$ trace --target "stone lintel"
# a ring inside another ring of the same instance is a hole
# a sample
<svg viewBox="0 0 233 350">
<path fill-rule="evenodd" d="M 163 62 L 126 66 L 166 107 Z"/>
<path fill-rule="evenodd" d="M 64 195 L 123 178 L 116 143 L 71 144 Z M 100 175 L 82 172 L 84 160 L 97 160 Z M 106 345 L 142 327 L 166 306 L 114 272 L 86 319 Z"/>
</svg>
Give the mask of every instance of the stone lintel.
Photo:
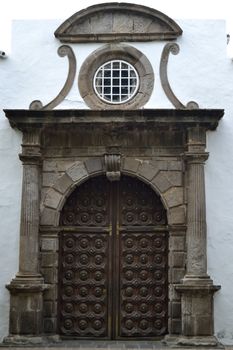
<svg viewBox="0 0 233 350">
<path fill-rule="evenodd" d="M 24 131 L 28 129 L 28 125 L 34 128 L 51 127 L 56 126 L 56 128 L 72 127 L 73 128 L 77 125 L 78 127 L 83 126 L 98 125 L 107 127 L 112 126 L 113 122 L 115 127 L 125 127 L 127 126 L 136 128 L 141 126 L 150 128 L 164 127 L 168 129 L 172 127 L 187 128 L 197 125 L 201 126 L 206 130 L 215 130 L 225 111 L 221 109 L 199 109 L 195 110 L 187 109 L 140 109 L 126 110 L 122 109 L 116 110 L 85 110 L 81 109 L 71 110 L 42 110 L 6 109 L 4 112 L 12 127 Z"/>
</svg>

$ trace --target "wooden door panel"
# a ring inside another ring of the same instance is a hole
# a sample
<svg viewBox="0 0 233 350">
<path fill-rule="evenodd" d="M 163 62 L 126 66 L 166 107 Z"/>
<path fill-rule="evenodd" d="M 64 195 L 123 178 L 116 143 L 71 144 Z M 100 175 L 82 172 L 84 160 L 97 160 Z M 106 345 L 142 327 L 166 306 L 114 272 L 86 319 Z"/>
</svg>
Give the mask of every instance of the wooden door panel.
<svg viewBox="0 0 233 350">
<path fill-rule="evenodd" d="M 120 235 L 120 256 L 119 287 L 120 298 L 119 301 L 119 337 L 147 337 L 158 336 L 166 333 L 167 329 L 167 261 L 164 249 L 167 245 L 165 233 L 122 233 Z"/>
<path fill-rule="evenodd" d="M 108 322 L 111 309 L 109 298 L 111 282 L 109 249 L 109 233 L 63 233 L 61 241 L 62 261 L 60 268 L 60 326 L 59 324 L 60 332 L 64 335 L 73 335 L 84 338 L 93 337 L 98 337 L 103 338 L 109 336 L 109 330 L 110 326 Z"/>
<path fill-rule="evenodd" d="M 60 238 L 59 297 L 59 331 L 63 336 L 87 339 L 94 338 L 114 339 L 119 338 L 148 338 L 162 335 L 167 332 L 167 311 L 168 299 L 167 262 L 168 243 L 167 234 L 164 229 L 166 224 L 166 213 L 160 199 L 151 188 L 139 180 L 123 175 L 120 182 L 110 183 L 104 175 L 89 180 L 76 189 L 69 197 L 61 212 L 60 223 L 62 232 Z"/>
</svg>

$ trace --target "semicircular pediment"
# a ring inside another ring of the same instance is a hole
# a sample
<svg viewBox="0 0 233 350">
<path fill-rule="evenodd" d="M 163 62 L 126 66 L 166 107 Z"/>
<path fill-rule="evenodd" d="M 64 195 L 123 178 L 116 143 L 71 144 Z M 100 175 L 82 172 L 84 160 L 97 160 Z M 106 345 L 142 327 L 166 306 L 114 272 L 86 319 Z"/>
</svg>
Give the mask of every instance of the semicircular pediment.
<svg viewBox="0 0 233 350">
<path fill-rule="evenodd" d="M 182 34 L 182 30 L 175 21 L 161 12 L 145 6 L 127 3 L 104 3 L 89 7 L 76 13 L 61 24 L 54 34 L 62 42 L 114 42 L 119 41 L 123 42 L 128 41 L 143 41 L 166 40 L 173 40 Z"/>
</svg>

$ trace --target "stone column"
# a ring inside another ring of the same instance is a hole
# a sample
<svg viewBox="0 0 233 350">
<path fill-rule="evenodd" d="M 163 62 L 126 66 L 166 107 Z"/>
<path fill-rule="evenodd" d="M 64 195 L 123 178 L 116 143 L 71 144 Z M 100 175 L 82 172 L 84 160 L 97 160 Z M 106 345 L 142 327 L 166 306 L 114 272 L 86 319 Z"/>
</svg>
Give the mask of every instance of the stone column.
<svg viewBox="0 0 233 350">
<path fill-rule="evenodd" d="M 199 283 L 201 278 L 206 282 L 211 283 L 209 276 L 207 274 L 207 265 L 206 242 L 206 235 L 207 231 L 206 224 L 206 214 L 205 193 L 204 170 L 204 162 L 208 157 L 208 153 L 195 153 L 187 152 L 185 155 L 188 175 L 187 184 L 187 233 L 186 237 L 187 249 L 187 273 L 184 280 L 186 282 L 191 279 L 194 282 L 197 278 Z"/>
<path fill-rule="evenodd" d="M 188 135 L 187 151 L 184 156 L 186 161 L 187 187 L 187 231 L 186 235 L 187 255 L 186 274 L 180 285 L 176 285 L 176 289 L 181 293 L 182 317 L 182 337 L 178 340 L 179 345 L 216 345 L 217 341 L 213 336 L 214 332 L 213 321 L 213 293 L 221 287 L 214 286 L 212 280 L 207 274 L 207 246 L 206 237 L 207 233 L 206 220 L 205 188 L 204 169 L 204 165 L 205 161 L 208 157 L 208 153 L 205 152 L 205 130 L 198 128 L 188 130 Z"/>
<path fill-rule="evenodd" d="M 41 161 L 40 142 L 40 129 L 25 129 L 23 135 L 22 153 L 19 156 L 23 164 L 23 176 L 22 193 L 21 212 L 20 235 L 19 270 L 15 277 L 7 287 L 11 293 L 10 304 L 10 328 L 9 330 L 10 336 L 5 339 L 5 341 L 11 342 L 18 341 L 20 337 L 22 341 L 26 341 L 28 336 L 33 337 L 41 335 L 42 331 L 42 308 L 43 304 L 42 293 L 45 287 L 42 276 L 39 271 L 39 222 L 40 186 Z"/>
</svg>

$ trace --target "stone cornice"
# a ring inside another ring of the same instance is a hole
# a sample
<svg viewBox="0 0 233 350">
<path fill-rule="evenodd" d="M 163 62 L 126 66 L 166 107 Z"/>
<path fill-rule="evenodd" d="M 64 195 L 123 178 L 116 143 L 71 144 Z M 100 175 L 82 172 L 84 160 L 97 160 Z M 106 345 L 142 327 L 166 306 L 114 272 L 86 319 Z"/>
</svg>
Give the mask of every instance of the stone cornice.
<svg viewBox="0 0 233 350">
<path fill-rule="evenodd" d="M 199 109 L 195 110 L 189 109 L 150 109 L 128 110 L 118 109 L 120 110 L 90 110 L 86 109 L 66 110 L 61 109 L 57 110 L 45 110 L 39 111 L 35 110 L 15 109 L 5 109 L 4 112 L 12 127 L 24 131 L 29 127 L 44 128 L 56 126 L 57 129 L 59 126 L 62 128 L 71 126 L 74 127 L 86 126 L 91 125 L 124 127 L 127 126 L 132 127 L 139 126 L 156 128 L 163 127 L 167 128 L 174 127 L 187 128 L 193 126 L 200 126 L 207 130 L 215 130 L 218 125 L 219 120 L 224 116 L 224 109 Z"/>
</svg>

